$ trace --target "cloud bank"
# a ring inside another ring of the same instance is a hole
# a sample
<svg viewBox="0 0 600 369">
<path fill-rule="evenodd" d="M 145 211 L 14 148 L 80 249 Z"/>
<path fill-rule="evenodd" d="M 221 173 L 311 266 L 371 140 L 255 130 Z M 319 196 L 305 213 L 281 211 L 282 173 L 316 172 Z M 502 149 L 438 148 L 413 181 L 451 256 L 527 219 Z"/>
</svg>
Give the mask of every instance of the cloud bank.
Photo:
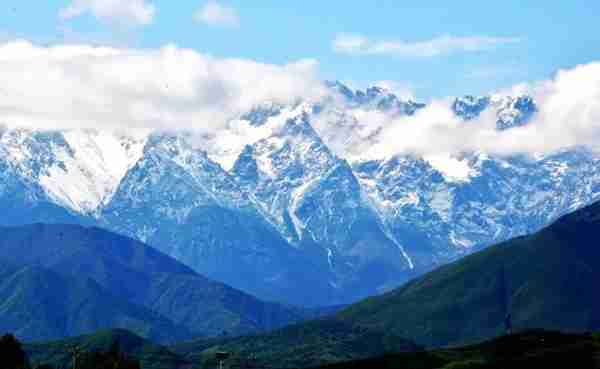
<svg viewBox="0 0 600 369">
<path fill-rule="evenodd" d="M 65 20 L 81 16 L 88 13 L 99 19 L 110 21 L 126 25 L 147 25 L 153 22 L 156 12 L 156 7 L 152 4 L 145 1 L 147 0 L 72 0 L 68 6 L 60 10 L 59 14 L 59 18 Z"/>
<path fill-rule="evenodd" d="M 238 59 L 221 59 L 171 45 L 156 49 L 143 50 L 94 47 L 84 45 L 40 47 L 24 41 L 0 44 L 0 122 L 8 126 L 25 126 L 50 129 L 59 128 L 126 128 L 130 127 L 168 129 L 186 128 L 202 132 L 209 132 L 220 129 L 232 118 L 265 101 L 289 105 L 301 99 L 318 98 L 323 92 L 322 84 L 316 77 L 316 61 L 302 60 L 286 65 L 273 65 Z"/>
<path fill-rule="evenodd" d="M 521 39 L 510 37 L 499 37 L 477 36 L 460 37 L 448 35 L 442 36 L 428 40 L 415 42 L 409 42 L 401 40 L 373 40 L 361 35 L 351 34 L 341 34 L 336 36 L 333 42 L 333 50 L 338 53 L 354 55 L 392 55 L 402 57 L 432 57 L 462 52 L 471 52 L 489 50 L 503 45 L 519 43 Z"/>
<path fill-rule="evenodd" d="M 222 59 L 170 45 L 157 49 L 140 50 L 123 48 L 95 47 L 83 45 L 40 47 L 25 41 L 12 41 L 0 45 L 0 124 L 9 127 L 32 127 L 42 129 L 84 128 L 111 129 L 143 128 L 168 130 L 177 129 L 193 130 L 202 136 L 230 139 L 235 138 L 236 150 L 266 134 L 234 118 L 265 102 L 281 105 L 320 101 L 329 95 L 318 76 L 317 63 L 311 60 L 302 60 L 285 65 L 274 65 L 239 59 Z M 435 100 L 412 116 L 389 115 L 376 110 L 369 110 L 343 105 L 343 99 L 328 98 L 330 108 L 312 118 L 314 126 L 336 153 L 346 158 L 367 157 L 380 158 L 408 154 L 422 155 L 455 154 L 478 151 L 501 155 L 544 153 L 581 146 L 598 149 L 600 141 L 600 63 L 596 62 L 560 71 L 549 81 L 516 85 L 498 94 L 505 95 L 529 94 L 536 100 L 539 111 L 528 125 L 501 131 L 496 130 L 496 117 L 493 109 L 488 109 L 479 118 L 465 122 L 456 117 L 451 108 L 453 98 Z"/>
<path fill-rule="evenodd" d="M 355 157 L 383 158 L 401 154 L 412 154 L 420 156 L 442 154 L 459 155 L 470 152 L 481 152 L 500 155 L 527 154 L 545 154 L 575 147 L 584 146 L 597 151 L 600 147 L 600 63 L 593 63 L 559 71 L 552 80 L 515 86 L 499 93 L 513 96 L 527 94 L 534 98 L 539 110 L 527 125 L 502 131 L 496 129 L 497 118 L 494 109 L 488 109 L 476 119 L 464 122 L 452 112 L 452 98 L 436 100 L 412 116 L 393 116 L 377 111 L 351 110 L 340 120 L 339 111 L 330 111 L 317 120 L 316 127 L 340 156 L 351 158 Z"/>
<path fill-rule="evenodd" d="M 214 1 L 209 1 L 200 8 L 196 13 L 194 17 L 197 22 L 206 24 L 211 26 L 232 27 L 238 27 L 240 24 L 240 20 L 236 10 L 235 9 L 218 3 Z"/>
</svg>

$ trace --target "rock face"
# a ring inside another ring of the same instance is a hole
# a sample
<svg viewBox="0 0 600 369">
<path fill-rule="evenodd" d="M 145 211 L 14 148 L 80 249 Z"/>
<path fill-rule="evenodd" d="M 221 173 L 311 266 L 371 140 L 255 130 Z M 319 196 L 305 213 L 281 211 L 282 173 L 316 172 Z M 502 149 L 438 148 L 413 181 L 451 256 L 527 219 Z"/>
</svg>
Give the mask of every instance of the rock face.
<svg viewBox="0 0 600 369">
<path fill-rule="evenodd" d="M 465 153 L 459 156 L 432 156 L 344 157 L 338 148 L 339 137 L 355 140 L 373 134 L 355 111 L 383 113 L 393 116 L 411 116 L 426 105 L 400 99 L 380 87 L 355 92 L 338 82 L 328 84 L 337 98 L 288 106 L 266 103 L 232 121 L 232 126 L 249 133 L 247 141 L 219 139 L 201 150 L 189 133 L 68 131 L 52 132 L 10 129 L 0 132 L 0 203 L 5 210 L 0 217 L 0 224 L 10 225 L 37 222 L 74 223 L 100 226 L 142 240 L 206 275 L 266 299 L 305 305 L 343 304 L 391 288 L 413 276 L 486 245 L 536 230 L 560 215 L 594 201 L 599 193 L 598 156 L 582 148 L 547 155 L 498 157 L 479 153 Z M 536 113 L 535 102 L 529 97 L 468 96 L 456 99 L 451 109 L 466 124 L 477 124 L 476 117 L 483 113 L 495 115 L 498 131 L 526 125 Z M 336 122 L 336 130 L 323 130 L 323 120 Z"/>
</svg>

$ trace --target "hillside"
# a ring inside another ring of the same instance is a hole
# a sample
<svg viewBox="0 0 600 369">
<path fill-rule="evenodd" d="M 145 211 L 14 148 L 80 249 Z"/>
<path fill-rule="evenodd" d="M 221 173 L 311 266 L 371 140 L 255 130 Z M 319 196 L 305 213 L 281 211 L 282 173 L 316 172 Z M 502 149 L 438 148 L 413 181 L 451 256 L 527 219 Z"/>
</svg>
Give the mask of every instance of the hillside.
<svg viewBox="0 0 600 369">
<path fill-rule="evenodd" d="M 315 355 L 318 346 L 309 344 L 310 339 L 299 339 L 307 345 L 299 345 L 294 351 L 286 350 L 287 354 L 294 354 L 290 358 L 283 355 L 267 357 L 261 354 L 253 355 L 252 351 L 237 352 L 223 364 L 225 368 L 261 368 L 313 367 L 327 369 L 407 368 L 416 369 L 455 369 L 459 368 L 484 369 L 570 367 L 580 369 L 593 369 L 600 368 L 600 336 L 596 334 L 571 334 L 542 330 L 531 330 L 497 338 L 474 345 L 432 350 L 406 350 L 410 345 L 396 347 L 403 351 L 376 354 L 374 349 L 383 342 L 376 340 L 361 342 L 367 346 L 360 349 L 362 355 L 372 354 L 356 361 L 357 355 L 335 356 L 331 339 L 322 341 L 322 356 Z M 218 365 L 214 358 L 215 350 L 207 351 L 201 356 L 186 355 L 184 351 L 192 346 L 192 342 L 174 347 L 179 353 L 141 338 L 125 330 L 106 330 L 87 335 L 51 342 L 26 344 L 24 348 L 33 365 L 50 364 L 56 367 L 63 367 L 71 362 L 70 349 L 75 346 L 83 352 L 106 352 L 116 342 L 126 356 L 140 361 L 142 369 L 163 369 L 210 368 Z M 276 345 L 271 347 L 271 354 L 282 347 Z M 358 339 L 355 345 L 347 348 L 359 348 Z M 246 340 L 249 349 L 251 340 Z M 319 367 L 319 363 L 329 363 Z M 301 333 L 297 328 L 294 333 Z"/>
<path fill-rule="evenodd" d="M 600 337 L 596 335 L 570 335 L 556 332 L 536 330 L 499 338 L 477 345 L 451 349 L 429 351 L 423 352 L 393 354 L 364 360 L 334 364 L 321 367 L 325 369 L 369 369 L 373 368 L 450 369 L 500 369 L 511 368 L 515 369 L 542 368 L 564 368 L 593 369 L 600 368 Z"/>
<path fill-rule="evenodd" d="M 235 335 L 280 327 L 288 323 L 303 319 L 305 312 L 298 309 L 286 307 L 275 303 L 267 303 L 220 283 L 207 279 L 175 260 L 140 242 L 97 228 L 89 228 L 73 225 L 53 225 L 36 224 L 26 226 L 0 228 L 0 251 L 5 259 L 14 265 L 35 266 L 57 273 L 62 278 L 93 281 L 97 286 L 111 295 L 111 301 L 119 301 L 150 311 L 195 335 L 221 335 L 224 331 Z M 80 334 L 102 328 L 122 327 L 130 329 L 145 337 L 149 337 L 144 330 L 136 329 L 136 325 L 101 325 L 88 330 L 72 329 L 68 325 L 57 335 L 35 337 L 35 332 L 28 331 L 27 339 L 48 339 Z M 49 305 L 54 299 L 23 301 L 23 309 L 28 306 Z M 34 323 L 44 321 L 44 315 L 27 315 L 23 322 Z M 8 293 L 18 290 L 23 282 L 16 282 L 6 286 Z M 65 284 L 62 289 L 70 293 L 71 284 Z M 97 306 L 103 306 L 106 302 L 98 301 Z M 171 339 L 182 339 L 180 334 Z"/>
<path fill-rule="evenodd" d="M 319 368 L 328 369 L 397 368 L 430 369 L 470 368 L 485 369 L 549 367 L 571 367 L 581 369 L 600 368 L 600 336 L 596 334 L 570 334 L 541 330 L 533 330 L 501 337 L 474 345 L 425 351 L 393 352 L 380 356 L 375 356 L 358 360 L 346 360 L 336 363 L 340 358 L 324 355 L 319 360 L 328 364 Z M 56 367 L 67 365 L 71 360 L 70 348 L 76 346 L 83 352 L 107 352 L 113 343 L 117 342 L 121 350 L 129 357 L 140 361 L 143 369 L 178 369 L 194 367 L 213 367 L 217 365 L 214 359 L 214 352 L 206 353 L 205 357 L 184 358 L 163 346 L 152 343 L 124 330 L 109 330 L 53 342 L 27 344 L 24 348 L 33 365 L 50 364 Z M 246 352 L 237 354 L 225 362 L 225 368 L 245 366 L 255 367 L 288 368 L 291 361 L 274 359 L 264 363 L 265 357 L 256 356 L 252 361 Z M 297 367 L 314 366 L 314 362 L 296 362 Z"/>
<path fill-rule="evenodd" d="M 276 331 L 258 336 L 250 336 L 226 339 L 212 340 L 199 340 L 178 344 L 170 347 L 172 351 L 183 356 L 190 361 L 210 366 L 215 364 L 214 355 L 216 351 L 224 351 L 233 353 L 231 362 L 243 362 L 249 358 L 253 358 L 255 365 L 282 368 L 310 367 L 326 363 L 359 359 L 380 355 L 387 352 L 398 352 L 419 350 L 418 346 L 402 338 L 378 331 L 352 326 L 339 321 L 328 319 L 323 319 L 290 326 Z"/>
<path fill-rule="evenodd" d="M 502 243 L 438 269 L 395 290 L 380 296 L 367 299 L 340 312 L 337 317 L 348 323 L 383 330 L 428 346 L 440 346 L 476 341 L 496 336 L 504 332 L 504 320 L 508 313 L 512 314 L 512 324 L 515 329 L 541 328 L 574 331 L 591 331 L 600 329 L 600 297 L 597 293 L 597 282 L 600 278 L 600 250 L 596 241 L 600 235 L 600 202 L 563 217 L 550 226 L 534 234 Z"/>
<path fill-rule="evenodd" d="M 14 332 L 21 340 L 46 340 L 84 332 L 89 332 L 108 327 L 128 328 L 157 341 L 165 341 L 184 338 L 190 335 L 189 331 L 144 307 L 138 306 L 121 299 L 116 298 L 91 279 L 85 278 L 68 278 L 38 266 L 14 267 L 1 262 L 0 267 L 0 332 Z"/>
</svg>

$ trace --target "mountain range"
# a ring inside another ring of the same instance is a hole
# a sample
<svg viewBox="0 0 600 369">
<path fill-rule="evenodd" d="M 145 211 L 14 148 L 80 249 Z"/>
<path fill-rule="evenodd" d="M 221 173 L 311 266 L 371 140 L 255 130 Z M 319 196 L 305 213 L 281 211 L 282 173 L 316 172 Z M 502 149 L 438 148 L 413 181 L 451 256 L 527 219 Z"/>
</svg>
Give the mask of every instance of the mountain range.
<svg viewBox="0 0 600 369">
<path fill-rule="evenodd" d="M 283 106 L 267 102 L 231 121 L 231 126 L 250 131 L 253 139 L 238 146 L 235 140 L 216 140 L 210 149 L 197 146 L 190 132 L 68 130 L 52 131 L 13 128 L 0 130 L 0 224 L 65 223 L 100 227 L 145 242 L 209 278 L 217 280 L 263 299 L 306 306 L 320 306 L 350 303 L 370 295 L 385 292 L 418 275 L 491 244 L 540 229 L 557 217 L 592 202 L 599 194 L 598 156 L 582 147 L 546 155 L 493 156 L 481 153 L 427 156 L 406 155 L 342 157 L 331 135 L 356 135 L 362 123 L 356 112 L 382 112 L 394 116 L 412 116 L 427 105 L 400 99 L 387 90 L 375 87 L 356 92 L 338 82 L 327 84 L 343 105 L 326 100 Z M 451 108 L 464 124 L 471 124 L 484 112 L 496 115 L 498 130 L 509 130 L 530 123 L 538 108 L 529 96 L 468 96 L 456 99 Z M 319 122 L 324 119 L 339 128 L 333 132 L 321 130 Z"/>
<path fill-rule="evenodd" d="M 152 364 L 174 367 L 191 363 L 215 366 L 215 352 L 232 352 L 230 363 L 252 361 L 252 365 L 261 366 L 276 362 L 278 367 L 306 367 L 349 360 L 363 359 L 388 353 L 413 352 L 402 357 L 432 366 L 459 360 L 491 361 L 514 359 L 517 352 L 527 361 L 528 347 L 536 350 L 538 359 L 551 354 L 564 359 L 578 351 L 591 355 L 590 349 L 597 350 L 597 336 L 571 336 L 581 344 L 568 344 L 568 336 L 531 330 L 544 329 L 581 333 L 600 331 L 600 300 L 596 294 L 600 255 L 595 243 L 600 231 L 600 201 L 561 217 L 540 231 L 495 245 L 438 268 L 390 292 L 363 300 L 328 316 L 306 322 L 297 322 L 282 328 L 239 337 L 232 336 L 202 337 L 162 347 L 121 330 L 107 331 L 57 342 L 27 345 L 28 352 L 37 360 L 57 362 L 67 359 L 68 342 L 78 342 L 86 347 L 107 346 L 116 339 L 123 343 L 134 354 Z M 139 332 L 158 340 L 171 331 L 173 325 L 158 314 L 165 311 L 161 301 L 154 300 L 147 307 L 127 305 L 120 293 L 127 293 L 133 302 L 150 293 L 144 287 L 143 276 L 136 282 L 125 282 L 120 292 L 116 286 L 111 287 L 112 297 L 106 293 L 112 283 L 99 270 L 114 271 L 116 277 L 121 277 L 131 270 L 145 271 L 156 278 L 156 273 L 195 275 L 190 269 L 138 242 L 97 229 L 71 225 L 35 225 L 4 230 L 1 247 L 15 254 L 19 248 L 29 268 L 2 268 L 2 274 L 10 273 L 0 286 L 2 297 L 9 289 L 17 292 L 4 305 L 14 309 L 3 314 L 3 325 L 11 321 L 4 318 L 35 316 L 34 324 L 23 324 L 23 332 L 37 333 L 45 317 L 50 324 L 65 323 L 78 327 L 75 323 L 113 318 L 107 324 L 127 323 Z M 459 350 L 462 355 L 447 349 L 424 353 L 422 348 L 435 349 L 482 342 L 506 334 L 508 329 L 519 334 Z M 252 306 L 231 298 L 221 302 L 221 312 L 233 306 Z M 52 288 L 69 276 L 74 276 L 65 290 L 54 293 Z M 289 316 L 291 310 L 271 305 L 268 311 Z M 161 285 L 170 303 L 181 304 L 181 300 L 173 299 L 169 286 Z M 199 300 L 204 304 L 215 302 L 215 295 L 206 294 Z M 36 247 L 32 245 L 58 245 L 62 243 L 75 247 Z M 202 286 L 196 284 L 185 289 L 196 294 Z M 243 322 L 243 317 L 256 316 L 246 310 L 235 323 Z M 194 317 L 201 308 L 197 305 L 187 317 Z M 73 298 L 71 291 L 78 292 L 83 299 Z M 242 293 L 225 288 L 234 297 Z M 56 271 L 48 272 L 43 266 L 54 267 Z M 589 362 L 590 356 L 577 358 Z M 182 335 L 186 329 L 175 327 Z M 93 329 L 93 325 L 84 325 L 84 329 Z M 73 240 L 85 240 L 83 245 Z M 266 308 L 254 301 L 255 306 Z M 11 275 L 28 277 L 19 279 Z"/>
<path fill-rule="evenodd" d="M 576 333 L 597 332 L 600 328 L 600 299 L 597 292 L 596 282 L 600 276 L 600 251 L 596 242 L 600 233 L 600 201 L 589 206 L 564 216 L 540 231 L 495 245 L 438 268 L 390 292 L 355 303 L 328 317 L 318 320 L 296 324 L 275 331 L 249 337 L 193 341 L 172 346 L 173 351 L 196 361 L 217 351 L 238 352 L 241 356 L 255 355 L 258 366 L 277 361 L 279 367 L 311 367 L 322 363 L 364 358 L 402 350 L 393 346 L 403 342 L 411 342 L 428 349 L 440 349 L 478 343 L 506 335 L 508 316 L 511 333 L 520 333 L 540 329 Z M 524 342 L 511 349 L 513 354 L 533 352 L 528 350 L 529 344 Z M 353 332 L 357 345 L 339 339 L 348 336 L 347 331 Z M 502 343 L 488 345 L 491 352 L 502 349 Z M 341 344 L 346 350 L 336 351 L 327 349 Z M 427 361 L 422 358 L 413 365 L 426 365 Z M 364 343 L 358 337 L 370 336 Z M 377 343 L 370 347 L 366 342 Z"/>
</svg>

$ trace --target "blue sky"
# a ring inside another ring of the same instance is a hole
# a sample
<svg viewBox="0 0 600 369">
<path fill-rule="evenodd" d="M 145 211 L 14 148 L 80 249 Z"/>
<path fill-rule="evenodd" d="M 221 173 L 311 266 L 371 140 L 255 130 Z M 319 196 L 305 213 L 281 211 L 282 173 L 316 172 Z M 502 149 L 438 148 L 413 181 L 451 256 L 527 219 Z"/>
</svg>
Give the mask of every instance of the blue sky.
<svg viewBox="0 0 600 369">
<path fill-rule="evenodd" d="M 101 14 L 90 7 L 69 16 L 59 17 L 60 12 L 75 2 L 64 0 L 4 0 L 0 13 L 0 33 L 4 39 L 24 38 L 41 43 L 81 42 L 99 44 L 107 43 L 140 48 L 154 48 L 171 43 L 221 57 L 246 58 L 263 62 L 280 64 L 306 58 L 318 60 L 321 78 L 351 81 L 359 87 L 376 81 L 387 80 L 412 89 L 420 100 L 451 95 L 480 94 L 521 82 L 548 79 L 557 69 L 570 67 L 600 59 L 600 34 L 597 23 L 600 18 L 600 2 L 587 0 L 561 1 L 513 0 L 492 3 L 480 1 L 314 1 L 257 1 L 241 0 L 220 1 L 216 4 L 227 11 L 212 21 L 199 19 L 196 13 L 208 3 L 201 0 L 129 0 L 152 8 L 151 18 L 130 17 L 126 11 Z M 102 9 L 121 6 L 128 0 L 79 0 L 80 5 L 96 3 Z M 341 37 L 363 40 L 361 45 L 342 50 L 334 48 L 334 41 Z M 443 52 L 420 53 L 417 46 L 440 47 L 440 38 L 445 36 L 450 45 Z M 462 44 L 476 42 L 470 49 Z"/>
</svg>

